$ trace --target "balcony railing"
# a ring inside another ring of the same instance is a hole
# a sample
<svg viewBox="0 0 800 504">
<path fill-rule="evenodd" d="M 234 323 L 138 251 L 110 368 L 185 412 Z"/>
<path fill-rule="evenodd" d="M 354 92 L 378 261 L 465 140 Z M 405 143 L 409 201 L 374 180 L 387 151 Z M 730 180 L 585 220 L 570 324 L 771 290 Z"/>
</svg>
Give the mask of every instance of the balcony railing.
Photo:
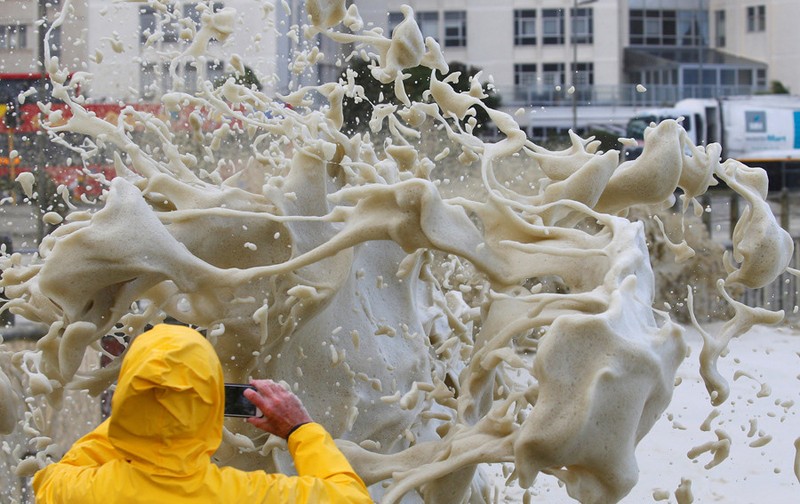
<svg viewBox="0 0 800 504">
<path fill-rule="evenodd" d="M 766 88 L 753 86 L 671 85 L 646 85 L 646 91 L 639 92 L 636 85 L 630 84 L 620 85 L 599 85 L 576 88 L 574 95 L 577 106 L 625 106 L 670 107 L 680 100 L 688 98 L 717 98 L 736 95 L 749 95 L 767 92 Z M 500 95 L 504 106 L 571 106 L 573 98 L 568 92 L 568 86 L 538 86 L 497 87 L 497 91 Z"/>
</svg>

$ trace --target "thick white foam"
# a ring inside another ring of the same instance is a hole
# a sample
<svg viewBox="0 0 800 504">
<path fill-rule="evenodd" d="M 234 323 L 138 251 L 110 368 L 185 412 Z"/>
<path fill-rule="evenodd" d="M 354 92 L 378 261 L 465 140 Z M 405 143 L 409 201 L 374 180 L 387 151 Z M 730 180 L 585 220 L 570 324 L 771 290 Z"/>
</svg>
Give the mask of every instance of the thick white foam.
<svg viewBox="0 0 800 504">
<path fill-rule="evenodd" d="M 338 439 L 357 470 L 383 502 L 395 502 L 419 489 L 426 502 L 454 502 L 482 484 L 473 474 L 482 462 L 513 462 L 523 486 L 545 471 L 563 480 L 570 495 L 584 503 L 619 501 L 638 480 L 634 450 L 670 402 L 677 368 L 687 352 L 680 327 L 652 307 L 656 286 L 641 225 L 624 217 L 634 205 L 670 206 L 678 189 L 690 200 L 704 193 L 717 177 L 745 198 L 747 208 L 735 230 L 727 277 L 718 280 L 723 297 L 731 284 L 763 286 L 787 268 L 793 244 L 766 206 L 766 174 L 731 160 L 720 163 L 718 146 L 694 147 L 674 120 L 647 129 L 642 157 L 620 164 L 617 151 L 597 152 L 597 143 L 572 136 L 572 148 L 554 153 L 530 142 L 509 114 L 486 109 L 503 138 L 493 143 L 471 134 L 470 120 L 484 93 L 476 78 L 469 92 L 459 93 L 433 75 L 426 102 L 411 102 L 403 86 L 405 69 L 419 64 L 446 71 L 445 58 L 434 39 L 424 40 L 409 6 L 390 40 L 377 29 L 364 29 L 356 7 L 341 1 L 308 1 L 311 25 L 303 30 L 363 48 L 375 58 L 371 76 L 394 87 L 400 105 L 376 104 L 369 126 L 377 140 L 365 133 L 349 136 L 341 131 L 343 98 L 363 94 L 351 81 L 306 87 L 278 100 L 230 81 L 215 90 L 209 83 L 194 96 L 177 91 L 161 98 L 167 110 L 193 109 L 190 122 L 203 146 L 199 157 L 182 144 L 162 119 L 128 108 L 114 125 L 88 113 L 71 94 L 57 59 L 48 60 L 55 95 L 69 104 L 72 116 L 49 131 L 83 133 L 112 152 L 117 171 L 95 212 L 75 212 L 40 245 L 40 259 L 27 266 L 8 258 L 2 282 L 13 313 L 48 325 L 49 333 L 18 362 L 31 387 L 16 391 L 0 373 L 0 429 L 12 430 L 20 398 L 44 393 L 56 401 L 64 387 L 84 387 L 97 393 L 113 381 L 115 366 L 86 375 L 77 372 L 84 353 L 115 328 L 132 335 L 167 315 L 209 331 L 231 382 L 262 375 L 290 383 L 311 411 Z M 757 323 L 777 323 L 784 314 L 746 307 L 728 298 L 736 313 L 719 335 L 706 334 L 700 362 L 714 405 L 727 399 L 727 384 L 715 364 L 729 341 Z M 457 154 L 465 170 L 480 170 L 481 196 L 445 199 L 440 190 L 436 165 Z M 202 29 L 179 58 L 198 57 L 211 37 L 235 36 L 235 13 L 227 10 L 202 17 Z M 521 155 L 540 176 L 526 194 L 507 188 L 496 175 L 499 164 Z M 433 122 L 443 135 L 434 161 L 415 147 Z M 220 457 L 240 466 L 264 466 L 257 454 L 221 451 Z M 268 452 L 245 438 L 227 435 L 228 445 Z M 724 432 L 716 444 L 698 448 L 724 458 Z M 125 124 L 139 125 L 151 134 L 148 145 Z M 690 480 L 675 495 L 681 503 L 691 501 Z M 241 141 L 236 159 L 225 148 L 230 141 Z M 558 279 L 561 289 L 545 289 L 546 279 Z M 311 50 L 297 58 L 308 62 L 320 56 Z M 684 241 L 677 249 L 682 257 L 693 253 Z M 520 339 L 534 340 L 535 352 L 519 344 Z M 314 93 L 328 103 L 312 108 Z M 19 179 L 31 195 L 34 180 Z M 332 31 L 343 22 L 356 31 Z M 71 146 L 88 157 L 92 147 Z M 41 458 L 19 469 L 36 469 Z"/>
</svg>

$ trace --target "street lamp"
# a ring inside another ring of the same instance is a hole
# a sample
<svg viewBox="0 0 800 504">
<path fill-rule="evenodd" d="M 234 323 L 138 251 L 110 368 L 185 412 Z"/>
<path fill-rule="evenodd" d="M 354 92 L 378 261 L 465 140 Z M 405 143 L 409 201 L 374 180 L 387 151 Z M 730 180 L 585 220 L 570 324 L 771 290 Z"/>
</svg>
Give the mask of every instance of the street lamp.
<svg viewBox="0 0 800 504">
<path fill-rule="evenodd" d="M 42 243 L 45 233 L 44 223 L 42 217 L 47 209 L 46 191 L 47 179 L 45 168 L 46 161 L 45 146 L 48 138 L 40 125 L 38 130 L 35 134 L 35 141 L 37 145 L 36 164 L 36 175 L 37 195 L 39 210 L 37 217 L 37 246 Z M 43 103 L 47 102 L 47 71 L 45 46 L 47 42 L 46 35 L 49 25 L 47 0 L 38 0 L 37 7 L 37 13 L 39 24 L 37 33 L 38 45 L 39 78 L 37 88 L 38 100 Z"/>
<path fill-rule="evenodd" d="M 572 130 L 577 133 L 577 104 L 576 87 L 577 61 L 577 45 L 575 15 L 579 6 L 588 5 L 596 2 L 599 0 L 574 0 L 573 10 L 570 19 L 571 26 L 570 33 L 571 40 L 573 51 L 573 56 L 571 72 L 571 85 L 570 89 L 571 93 L 572 113 Z"/>
</svg>

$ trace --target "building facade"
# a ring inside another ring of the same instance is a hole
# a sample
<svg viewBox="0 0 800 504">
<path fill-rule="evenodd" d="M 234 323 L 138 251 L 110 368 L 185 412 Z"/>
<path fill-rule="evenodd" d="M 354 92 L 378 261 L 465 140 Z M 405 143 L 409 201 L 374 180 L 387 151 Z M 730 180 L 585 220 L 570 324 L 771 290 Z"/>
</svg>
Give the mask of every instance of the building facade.
<svg viewBox="0 0 800 504">
<path fill-rule="evenodd" d="M 438 39 L 449 62 L 461 62 L 484 70 L 484 78 L 491 79 L 509 111 L 525 106 L 529 113 L 519 119 L 535 138 L 570 126 L 582 130 L 597 121 L 620 123 L 641 107 L 668 106 L 682 98 L 765 92 L 776 80 L 791 91 L 800 91 L 800 51 L 796 51 L 799 35 L 792 25 L 800 16 L 800 2 L 793 0 L 379 0 L 357 3 L 365 24 L 385 27 L 389 33 L 402 20 L 401 5 L 409 4 L 424 35 Z M 94 73 L 94 81 L 84 92 L 95 101 L 155 101 L 162 92 L 176 87 L 191 92 L 204 81 L 214 81 L 230 70 L 229 59 L 233 54 L 255 72 L 267 92 L 283 92 L 298 85 L 334 79 L 341 70 L 337 65 L 337 50 L 322 36 L 307 42 L 302 33 L 292 37 L 282 35 L 305 19 L 303 0 L 257 4 L 249 0 L 192 1 L 186 0 L 155 4 L 88 0 L 71 3 L 74 10 L 65 28 L 51 32 L 50 46 L 68 68 Z M 44 4 L 51 19 L 64 0 L 3 0 L 0 4 L 0 62 L 3 72 L 38 72 L 38 30 L 35 22 Z M 183 51 L 196 33 L 203 10 L 219 13 L 233 8 L 235 28 L 225 42 L 212 39 L 199 53 L 181 55 L 175 76 L 169 72 L 169 62 Z M 294 55 L 308 44 L 319 44 L 326 57 L 297 75 L 289 70 Z"/>
<path fill-rule="evenodd" d="M 797 28 L 797 24 L 800 19 L 800 2 L 793 0 L 709 0 L 709 16 L 711 23 L 711 46 L 720 52 L 761 62 L 766 65 L 766 82 L 771 86 L 773 82 L 777 82 L 794 94 L 800 94 L 800 32 Z"/>
<path fill-rule="evenodd" d="M 506 108 L 531 107 L 528 114 L 519 120 L 535 138 L 553 131 L 573 127 L 582 130 L 599 120 L 619 124 L 641 107 L 668 106 L 683 98 L 708 97 L 767 92 L 773 80 L 778 80 L 791 90 L 800 86 L 800 51 L 796 51 L 798 34 L 790 24 L 800 16 L 800 1 L 784 0 L 389 0 L 388 29 L 402 21 L 401 4 L 411 5 L 423 33 L 439 40 L 448 61 L 461 61 L 483 69 L 492 78 Z"/>
<path fill-rule="evenodd" d="M 551 105 L 567 99 L 566 92 L 573 84 L 577 94 L 585 93 L 590 87 L 610 89 L 620 83 L 623 52 L 624 18 L 619 16 L 625 0 L 600 0 L 588 3 L 571 0 L 500 0 L 390 0 L 389 5 L 389 30 L 401 20 L 400 5 L 407 4 L 412 7 L 423 34 L 438 39 L 448 61 L 464 62 L 482 69 L 487 76 L 491 76 L 505 103 L 522 104 L 546 103 Z"/>
<path fill-rule="evenodd" d="M 145 3 L 117 2 L 111 3 L 101 0 L 89 0 L 90 7 L 87 22 L 90 27 L 88 45 L 94 51 L 90 54 L 89 70 L 94 76 L 91 88 L 86 91 L 93 100 L 120 100 L 129 102 L 157 100 L 163 92 L 176 89 L 191 93 L 196 92 L 204 81 L 217 81 L 230 71 L 229 59 L 234 54 L 259 77 L 263 87 L 271 89 L 276 69 L 277 36 L 275 30 L 263 29 L 276 23 L 274 11 L 269 9 L 253 12 L 253 3 L 246 0 L 228 0 L 209 2 L 177 1 L 166 4 L 166 8 L 157 10 Z M 201 18 L 204 14 L 215 16 L 222 32 L 228 31 L 225 25 L 230 24 L 230 36 L 213 37 L 204 44 L 193 45 L 201 27 Z M 173 61 L 177 62 L 173 73 L 169 69 Z"/>
<path fill-rule="evenodd" d="M 0 4 L 0 73 L 36 73 L 40 72 L 39 58 L 40 38 L 47 30 L 47 24 L 40 34 L 41 25 L 36 21 L 44 16 L 51 22 L 56 18 L 61 4 L 60 0 L 51 0 L 47 2 L 41 2 L 34 0 L 4 0 Z M 88 49 L 85 44 L 77 43 L 68 44 L 63 42 L 85 40 L 88 30 L 85 21 L 88 9 L 87 3 L 75 3 L 72 16 L 76 21 L 65 26 L 54 28 L 47 39 L 51 50 L 51 56 L 58 56 L 60 60 L 71 64 L 80 65 L 87 60 Z"/>
</svg>

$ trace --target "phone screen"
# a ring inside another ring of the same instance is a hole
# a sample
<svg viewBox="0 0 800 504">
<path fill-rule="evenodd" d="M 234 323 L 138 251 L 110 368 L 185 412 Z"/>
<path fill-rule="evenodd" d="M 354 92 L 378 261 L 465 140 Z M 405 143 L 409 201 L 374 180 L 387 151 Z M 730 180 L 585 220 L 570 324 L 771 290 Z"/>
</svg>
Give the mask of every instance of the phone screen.
<svg viewBox="0 0 800 504">
<path fill-rule="evenodd" d="M 262 416 L 261 411 L 243 395 L 244 390 L 249 388 L 255 390 L 253 386 L 242 384 L 225 384 L 225 404 L 224 415 L 232 417 L 242 417 L 246 418 L 251 417 Z"/>
</svg>

